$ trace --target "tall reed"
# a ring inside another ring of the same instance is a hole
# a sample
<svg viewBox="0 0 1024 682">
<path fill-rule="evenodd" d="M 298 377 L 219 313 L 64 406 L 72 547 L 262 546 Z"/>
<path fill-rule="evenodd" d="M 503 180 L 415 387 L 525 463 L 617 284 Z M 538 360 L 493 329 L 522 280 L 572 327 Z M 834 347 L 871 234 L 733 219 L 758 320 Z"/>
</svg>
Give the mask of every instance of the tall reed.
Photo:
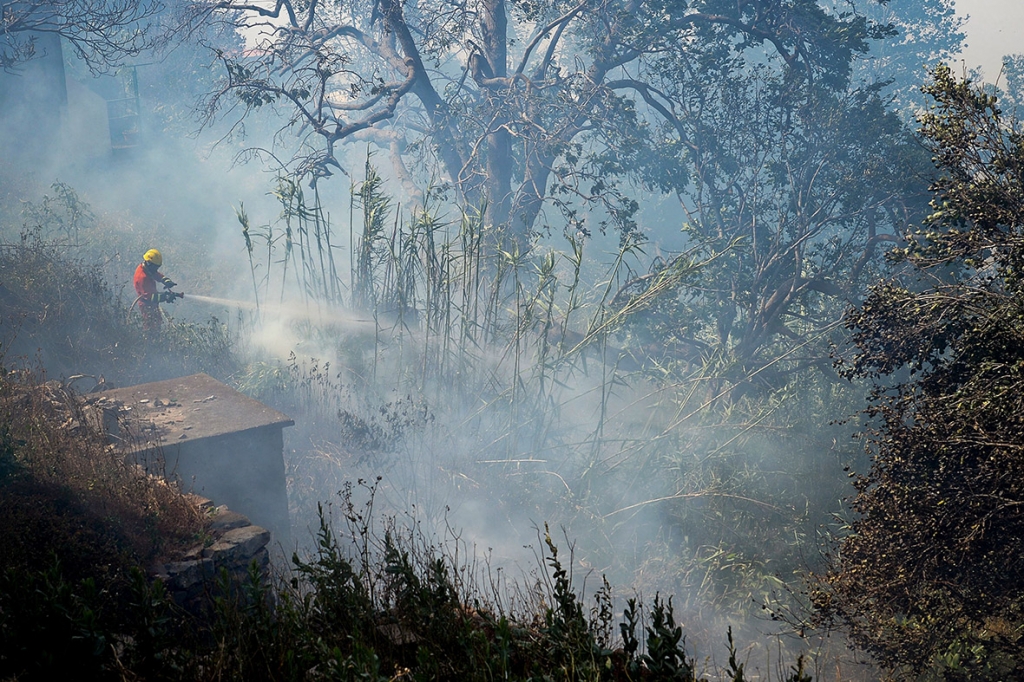
<svg viewBox="0 0 1024 682">
<path fill-rule="evenodd" d="M 309 467 L 308 485 L 336 491 L 351 472 L 387 468 L 392 479 L 381 491 L 400 508 L 414 500 L 420 513 L 443 525 L 448 510 L 477 495 L 521 520 L 553 518 L 588 536 L 590 562 L 627 581 L 643 559 L 622 554 L 621 544 L 635 542 L 641 525 L 654 541 L 677 547 L 670 569 L 646 568 L 652 580 L 681 581 L 692 598 L 680 604 L 699 611 L 710 603 L 747 612 L 780 586 L 772 562 L 754 558 L 735 538 L 749 530 L 752 542 L 772 542 L 772 552 L 793 550 L 810 517 L 786 501 L 786 484 L 777 485 L 758 463 L 788 442 L 774 430 L 792 415 L 793 394 L 750 404 L 718 400 L 725 354 L 715 350 L 696 358 L 662 359 L 632 338 L 628 323 L 694 288 L 701 273 L 725 253 L 683 253 L 653 267 L 641 240 L 625 240 L 606 266 L 588 256 L 586 241 L 573 235 L 534 244 L 530 250 L 502 249 L 501 229 L 485 223 L 485 207 L 447 208 L 428 190 L 423 205 L 409 211 L 387 193 L 384 180 L 368 156 L 362 179 L 352 184 L 349 229 L 350 272 L 339 277 L 332 255 L 339 242 L 317 199 L 304 231 L 293 226 L 297 248 L 278 240 L 274 263 L 293 261 L 305 299 L 326 310 L 344 308 L 372 325 L 363 331 L 338 327 L 319 336 L 320 350 L 335 362 L 293 357 L 288 370 L 325 429 L 311 438 L 323 456 Z M 772 513 L 790 534 L 787 540 L 761 522 Z M 286 236 L 290 217 L 298 223 L 300 212 L 284 212 Z M 288 191 L 289 205 L 299 205 L 298 192 Z"/>
</svg>

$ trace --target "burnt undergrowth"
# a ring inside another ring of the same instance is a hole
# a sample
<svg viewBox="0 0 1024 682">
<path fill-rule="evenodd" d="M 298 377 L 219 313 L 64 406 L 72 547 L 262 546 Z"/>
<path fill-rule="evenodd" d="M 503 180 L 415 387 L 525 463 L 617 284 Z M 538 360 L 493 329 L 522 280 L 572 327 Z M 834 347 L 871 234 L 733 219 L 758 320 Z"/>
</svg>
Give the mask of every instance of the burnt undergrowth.
<svg viewBox="0 0 1024 682">
<path fill-rule="evenodd" d="M 414 521 L 404 521 L 373 511 L 378 482 L 347 487 L 333 505 L 321 506 L 313 548 L 293 556 L 291 570 L 268 577 L 253 566 L 246 584 L 238 585 L 224 574 L 209 585 L 205 606 L 188 612 L 176 606 L 159 582 L 146 578 L 145 565 L 203 537 L 205 516 L 189 497 L 158 478 L 146 475 L 107 446 L 102 431 L 71 390 L 23 370 L 5 370 L 0 383 L 0 542 L 5 549 L 0 558 L 0 678 L 24 680 L 618 680 L 751 680 L 728 633 L 729 661 L 720 667 L 690 651 L 670 599 L 657 595 L 646 605 L 634 597 L 618 617 L 607 580 L 589 597 L 573 576 L 574 557 L 565 558 L 546 528 L 538 533 L 538 567 L 530 579 L 516 584 L 475 561 L 456 535 L 441 544 L 427 540 Z M 802 657 L 791 668 L 769 671 L 768 678 L 809 681 Z"/>
<path fill-rule="evenodd" d="M 239 364 L 227 327 L 213 317 L 204 323 L 180 322 L 168 317 L 159 334 L 144 334 L 138 312 L 110 286 L 101 268 L 75 256 L 77 251 L 62 240 L 45 236 L 40 230 L 27 230 L 17 240 L 0 245 L 0 350 L 8 366 L 44 366 L 51 377 L 60 377 L 80 390 L 90 390 L 99 384 L 110 387 L 168 378 L 203 371 L 224 380 L 238 370 Z"/>
</svg>

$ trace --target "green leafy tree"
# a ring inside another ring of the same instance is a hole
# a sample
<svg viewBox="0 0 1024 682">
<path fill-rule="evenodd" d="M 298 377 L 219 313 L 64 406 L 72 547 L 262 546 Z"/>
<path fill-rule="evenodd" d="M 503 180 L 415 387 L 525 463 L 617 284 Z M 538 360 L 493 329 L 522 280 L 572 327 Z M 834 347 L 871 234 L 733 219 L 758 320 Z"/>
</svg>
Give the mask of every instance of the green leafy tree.
<svg viewBox="0 0 1024 682">
<path fill-rule="evenodd" d="M 1003 70 L 998 83 L 1000 90 L 1000 105 L 1005 110 L 1011 110 L 1012 106 L 1015 114 L 1019 114 L 1020 108 L 1024 103 L 1024 54 L 1011 54 L 1003 57 Z"/>
<path fill-rule="evenodd" d="M 1003 114 L 995 97 L 940 65 L 924 90 L 936 104 L 920 121 L 942 177 L 933 184 L 933 212 L 897 256 L 912 268 L 903 276 L 877 284 L 865 301 L 846 316 L 855 352 L 837 360 L 846 376 L 875 378 L 866 440 L 873 457 L 870 471 L 857 481 L 853 507 L 858 514 L 814 596 L 821 615 L 848 626 L 854 641 L 899 674 L 929 674 L 947 679 L 1017 679 L 1024 671 L 1024 573 L 1019 560 L 1024 548 L 1024 311 L 1024 138 L 1018 121 Z"/>
<path fill-rule="evenodd" d="M 933 65 L 956 56 L 961 51 L 966 35 L 963 30 L 964 17 L 957 14 L 953 0 L 885 0 L 877 2 L 863 3 L 862 10 L 869 19 L 885 29 L 887 39 L 874 41 L 864 59 L 859 61 L 854 70 L 854 79 L 871 84 L 885 84 L 884 94 L 892 99 L 905 120 L 912 122 L 917 109 L 925 105 L 919 85 Z"/>
<path fill-rule="evenodd" d="M 709 263 L 655 298 L 651 285 L 677 265 L 672 259 L 655 262 L 654 273 L 637 276 L 619 291 L 618 300 L 646 300 L 646 315 L 636 317 L 631 326 L 636 348 L 658 347 L 659 372 L 668 365 L 679 379 L 699 367 L 708 381 L 702 399 L 779 389 L 808 369 L 818 369 L 833 377 L 828 347 L 847 304 L 882 273 L 884 246 L 901 240 L 900 225 L 923 218 L 927 210 L 926 178 L 931 172 L 926 156 L 896 115 L 887 110 L 876 89 L 833 90 L 810 82 L 793 82 L 784 72 L 764 64 L 706 64 L 696 77 L 707 82 L 691 83 L 685 64 L 676 64 L 675 85 L 668 95 L 686 102 L 671 114 L 674 131 L 658 131 L 662 136 L 675 135 L 674 145 L 661 150 L 663 168 L 687 169 L 648 175 L 648 181 L 678 195 L 687 219 L 684 228 L 691 252 Z"/>
<path fill-rule="evenodd" d="M 849 76 L 850 54 L 866 51 L 871 28 L 864 17 L 824 10 L 815 0 L 628 0 L 537 3 L 525 0 L 435 3 L 359 2 L 348 4 L 278 2 L 272 9 L 229 0 L 194 3 L 192 22 L 233 21 L 258 44 L 244 55 L 222 54 L 229 78 L 211 100 L 210 108 L 241 106 L 243 116 L 254 108 L 278 106 L 302 138 L 291 166 L 302 176 L 322 178 L 344 167 L 338 146 L 345 141 L 368 139 L 390 150 L 395 173 L 413 187 L 417 178 L 410 168 L 437 166 L 464 205 L 485 207 L 486 224 L 507 227 L 520 243 L 546 222 L 545 209 L 561 212 L 571 226 L 586 229 L 582 211 L 595 208 L 622 231 L 632 231 L 636 204 L 620 187 L 627 174 L 617 156 L 662 146 L 665 140 L 643 136 L 678 103 L 664 88 L 663 62 L 670 56 L 699 67 L 740 52 L 754 59 L 775 54 L 791 77 L 842 89 Z"/>
</svg>

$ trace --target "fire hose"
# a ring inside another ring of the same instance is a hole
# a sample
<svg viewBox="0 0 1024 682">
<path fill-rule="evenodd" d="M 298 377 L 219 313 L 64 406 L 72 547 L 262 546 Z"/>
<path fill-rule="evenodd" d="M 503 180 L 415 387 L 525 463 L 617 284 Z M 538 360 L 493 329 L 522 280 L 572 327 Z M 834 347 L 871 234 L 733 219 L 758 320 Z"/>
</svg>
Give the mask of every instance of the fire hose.
<svg viewBox="0 0 1024 682">
<path fill-rule="evenodd" d="M 130 320 L 132 310 L 136 309 L 137 307 L 141 309 L 142 300 L 150 296 L 156 297 L 154 303 L 164 302 L 168 303 L 172 303 L 179 298 L 184 298 L 185 293 L 170 291 L 170 286 L 174 286 L 172 283 L 164 292 L 157 294 L 143 294 L 138 296 L 129 307 L 128 312 L 128 320 Z"/>
</svg>

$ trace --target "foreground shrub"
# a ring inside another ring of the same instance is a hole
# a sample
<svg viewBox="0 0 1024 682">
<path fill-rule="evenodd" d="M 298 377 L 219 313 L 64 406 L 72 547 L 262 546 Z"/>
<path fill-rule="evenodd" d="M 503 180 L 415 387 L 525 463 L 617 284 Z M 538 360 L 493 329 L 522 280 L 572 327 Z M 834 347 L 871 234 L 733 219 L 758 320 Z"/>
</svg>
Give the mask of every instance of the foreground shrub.
<svg viewBox="0 0 1024 682">
<path fill-rule="evenodd" d="M 291 577 L 271 580 L 252 565 L 246 585 L 237 585 L 224 573 L 211 589 L 206 611 L 191 614 L 175 607 L 158 582 L 150 586 L 139 569 L 130 569 L 103 583 L 91 577 L 72 580 L 58 561 L 45 568 L 11 568 L 0 574 L 0 677 L 24 680 L 95 679 L 296 681 L 309 680 L 452 680 L 653 681 L 694 682 L 712 679 L 749 680 L 729 634 L 729 663 L 723 670 L 700 664 L 686 651 L 682 625 L 676 623 L 671 600 L 656 597 L 650 609 L 631 599 L 620 623 L 615 623 L 610 587 L 605 583 L 587 608 L 548 533 L 544 535 L 546 569 L 536 585 L 511 606 L 484 596 L 450 554 L 424 544 L 413 532 L 400 530 L 392 520 L 377 528 L 368 520 L 372 502 L 360 512 L 346 497 L 344 520 L 348 539 L 343 541 L 322 509 L 316 547 L 307 557 L 294 556 Z M 788 682 L 810 682 L 801 657 L 789 673 L 777 677 Z"/>
<path fill-rule="evenodd" d="M 935 212 L 922 229 L 908 235 L 909 246 L 895 255 L 908 264 L 906 277 L 875 286 L 864 302 L 846 315 L 855 353 L 839 362 L 846 375 L 877 380 L 867 415 L 873 419 L 865 437 L 873 459 L 869 473 L 858 479 L 854 508 L 858 515 L 813 594 L 821 620 L 841 623 L 851 634 L 853 641 L 895 674 L 909 679 L 990 680 L 1022 679 L 1024 672 L 1024 486 L 1024 280 L 1024 127 L 1001 112 L 994 97 L 940 66 L 926 91 L 937 103 L 922 119 L 922 131 L 943 174 L 933 187 Z"/>
<path fill-rule="evenodd" d="M 375 529 L 370 520 L 373 486 L 366 510 L 356 510 L 348 491 L 344 505 L 348 542 L 342 541 L 322 507 L 316 547 L 308 557 L 294 556 L 292 579 L 271 587 L 254 570 L 245 594 L 217 599 L 207 639 L 218 644 L 216 650 L 197 651 L 192 670 L 203 670 L 204 679 L 275 680 L 567 680 L 636 680 L 694 682 L 711 679 L 748 680 L 729 633 L 729 663 L 723 670 L 699 664 L 686 650 L 682 626 L 676 622 L 671 601 L 656 596 L 649 610 L 635 599 L 629 601 L 621 622 L 615 622 L 610 585 L 604 583 L 594 596 L 594 605 L 587 608 L 547 531 L 544 535 L 546 572 L 515 606 L 503 605 L 500 598 L 487 598 L 449 552 L 424 545 L 413 531 L 401 531 L 392 520 Z M 802 657 L 782 679 L 792 682 L 810 682 Z"/>
</svg>

